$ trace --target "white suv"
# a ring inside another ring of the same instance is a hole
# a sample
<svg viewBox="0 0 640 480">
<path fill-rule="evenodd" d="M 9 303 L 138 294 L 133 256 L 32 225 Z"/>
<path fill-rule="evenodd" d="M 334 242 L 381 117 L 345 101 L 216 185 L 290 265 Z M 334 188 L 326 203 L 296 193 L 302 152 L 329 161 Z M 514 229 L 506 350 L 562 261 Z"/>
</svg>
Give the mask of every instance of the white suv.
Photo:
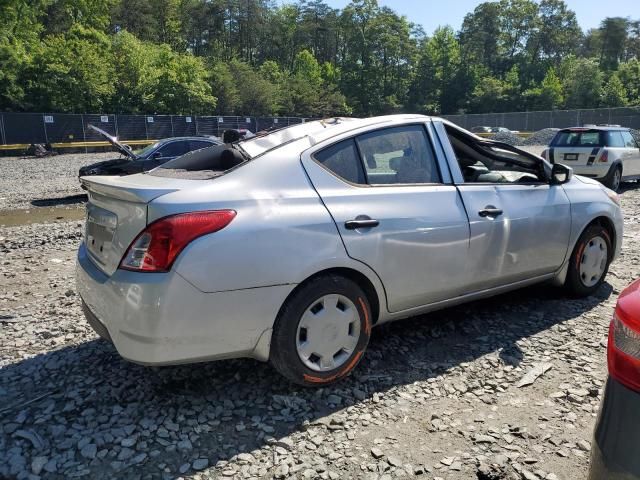
<svg viewBox="0 0 640 480">
<path fill-rule="evenodd" d="M 597 179 L 616 192 L 622 180 L 640 179 L 640 147 L 627 128 L 608 126 L 565 128 L 558 132 L 547 149 L 542 153 L 542 157 L 546 159 L 551 163 L 561 163 L 572 167 L 577 174 Z"/>
</svg>

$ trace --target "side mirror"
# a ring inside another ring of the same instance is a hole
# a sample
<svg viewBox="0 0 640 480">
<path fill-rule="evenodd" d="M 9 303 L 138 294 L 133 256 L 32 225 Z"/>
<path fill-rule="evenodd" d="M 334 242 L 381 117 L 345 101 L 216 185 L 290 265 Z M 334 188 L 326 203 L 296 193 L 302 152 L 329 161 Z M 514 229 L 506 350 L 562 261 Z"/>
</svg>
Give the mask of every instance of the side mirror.
<svg viewBox="0 0 640 480">
<path fill-rule="evenodd" d="M 572 179 L 573 175 L 573 170 L 572 168 L 562 164 L 553 164 L 551 175 L 551 185 L 559 185 L 567 183 Z"/>
<path fill-rule="evenodd" d="M 158 151 L 157 151 L 152 154 L 151 158 L 155 160 L 156 159 L 162 158 L 162 153 Z"/>
</svg>

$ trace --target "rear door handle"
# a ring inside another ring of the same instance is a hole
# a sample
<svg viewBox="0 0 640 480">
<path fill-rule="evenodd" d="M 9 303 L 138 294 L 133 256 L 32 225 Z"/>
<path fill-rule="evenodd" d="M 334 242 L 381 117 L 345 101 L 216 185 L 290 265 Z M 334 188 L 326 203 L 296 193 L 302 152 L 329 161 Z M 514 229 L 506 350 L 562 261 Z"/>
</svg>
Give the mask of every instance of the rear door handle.
<svg viewBox="0 0 640 480">
<path fill-rule="evenodd" d="M 368 228 L 374 228 L 379 226 L 379 221 L 369 218 L 364 219 L 358 219 L 350 220 L 345 222 L 345 228 L 348 230 L 352 230 Z"/>
<path fill-rule="evenodd" d="M 492 206 L 488 206 L 484 209 L 478 212 L 479 216 L 484 218 L 489 217 L 497 217 L 503 215 L 503 210 L 501 209 L 496 208 Z"/>
</svg>

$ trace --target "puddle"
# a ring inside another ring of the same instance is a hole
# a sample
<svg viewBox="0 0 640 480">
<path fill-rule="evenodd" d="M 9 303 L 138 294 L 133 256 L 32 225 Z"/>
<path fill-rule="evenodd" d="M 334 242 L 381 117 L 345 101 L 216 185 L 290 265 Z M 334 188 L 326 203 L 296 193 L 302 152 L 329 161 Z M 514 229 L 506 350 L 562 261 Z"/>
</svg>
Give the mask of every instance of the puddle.
<svg viewBox="0 0 640 480">
<path fill-rule="evenodd" d="M 85 208 L 35 207 L 30 209 L 6 210 L 0 211 L 0 227 L 5 227 L 32 224 L 60 222 L 64 222 L 76 220 L 84 220 L 85 216 Z"/>
</svg>

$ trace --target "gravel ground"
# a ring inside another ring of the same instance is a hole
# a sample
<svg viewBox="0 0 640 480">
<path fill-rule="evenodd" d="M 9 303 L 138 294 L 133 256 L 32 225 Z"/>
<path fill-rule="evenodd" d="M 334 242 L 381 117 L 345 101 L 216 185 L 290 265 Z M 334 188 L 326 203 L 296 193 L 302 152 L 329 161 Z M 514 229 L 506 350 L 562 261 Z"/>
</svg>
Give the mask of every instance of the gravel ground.
<svg viewBox="0 0 640 480">
<path fill-rule="evenodd" d="M 0 210 L 19 209 L 25 209 L 37 206 L 52 206 L 77 203 L 73 197 L 83 193 L 77 178 L 79 167 L 99 161 L 118 157 L 118 153 L 108 152 L 106 153 L 78 154 L 67 154 L 44 158 L 4 157 L 0 157 L 0 204 Z"/>
<path fill-rule="evenodd" d="M 0 237 L 0 478 L 14 479 L 121 478 L 210 478 L 385 479 L 416 477 L 430 479 L 584 479 L 587 470 L 591 435 L 606 373 L 605 349 L 608 325 L 618 292 L 640 274 L 640 189 L 633 184 L 621 195 L 626 219 L 625 244 L 621 258 L 612 266 L 607 282 L 593 298 L 572 301 L 550 286 L 539 286 L 374 329 L 371 345 L 356 373 L 334 387 L 308 390 L 288 384 L 267 365 L 249 360 L 226 361 L 180 367 L 146 368 L 123 361 L 110 344 L 97 338 L 83 318 L 74 286 L 74 255 L 83 230 L 81 221 L 4 227 Z M 545 372 L 530 385 L 521 386 L 521 380 L 535 371 Z"/>
</svg>

